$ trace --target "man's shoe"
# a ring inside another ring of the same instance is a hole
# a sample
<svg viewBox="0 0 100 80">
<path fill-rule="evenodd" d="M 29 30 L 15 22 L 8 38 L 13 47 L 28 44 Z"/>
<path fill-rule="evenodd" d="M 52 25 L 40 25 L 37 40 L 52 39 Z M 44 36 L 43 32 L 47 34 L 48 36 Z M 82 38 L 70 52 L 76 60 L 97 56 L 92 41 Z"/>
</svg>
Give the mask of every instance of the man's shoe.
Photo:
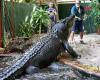
<svg viewBox="0 0 100 80">
<path fill-rule="evenodd" d="M 77 59 L 80 59 L 81 57 L 81 55 L 78 55 Z"/>
<path fill-rule="evenodd" d="M 81 44 L 85 44 L 87 43 L 83 43 L 85 42 L 81 40 L 80 43 Z"/>
</svg>

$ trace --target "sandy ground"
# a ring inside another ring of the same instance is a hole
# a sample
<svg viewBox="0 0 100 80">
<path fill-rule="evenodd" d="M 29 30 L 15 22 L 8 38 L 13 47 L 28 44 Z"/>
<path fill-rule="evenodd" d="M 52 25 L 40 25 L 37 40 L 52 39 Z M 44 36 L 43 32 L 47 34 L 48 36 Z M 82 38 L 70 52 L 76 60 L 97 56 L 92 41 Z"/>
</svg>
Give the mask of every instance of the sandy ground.
<svg viewBox="0 0 100 80">
<path fill-rule="evenodd" d="M 73 47 L 77 53 L 81 55 L 82 57 L 79 59 L 78 60 L 80 63 L 93 66 L 100 66 L 100 35 L 98 35 L 94 33 L 95 34 L 92 34 L 84 35 L 84 39 L 83 39 L 86 44 L 80 44 L 80 36 L 79 35 L 75 35 L 74 42 L 69 44 L 72 46 L 73 46 Z"/>
</svg>

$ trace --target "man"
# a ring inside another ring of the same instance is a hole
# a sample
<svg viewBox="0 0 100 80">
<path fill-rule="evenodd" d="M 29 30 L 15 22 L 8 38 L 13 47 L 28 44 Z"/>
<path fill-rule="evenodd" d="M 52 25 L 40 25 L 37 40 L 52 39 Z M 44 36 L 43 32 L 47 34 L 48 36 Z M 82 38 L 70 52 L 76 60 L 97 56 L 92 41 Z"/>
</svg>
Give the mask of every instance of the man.
<svg viewBox="0 0 100 80">
<path fill-rule="evenodd" d="M 81 1 L 80 0 L 76 0 L 76 1 L 75 5 L 71 8 L 71 15 L 75 15 L 75 19 L 72 27 L 72 31 L 70 35 L 71 41 L 73 42 L 75 32 L 78 32 L 76 31 L 80 32 L 80 43 L 84 44 L 83 39 L 83 19 L 85 11 L 84 12 L 84 8 L 85 7 L 81 6 Z"/>
<path fill-rule="evenodd" d="M 56 22 L 56 15 L 57 13 L 55 7 L 54 9 L 54 4 L 51 2 L 50 1 L 48 10 L 49 18 L 50 18 L 52 23 L 51 24 L 52 27 Z"/>
</svg>

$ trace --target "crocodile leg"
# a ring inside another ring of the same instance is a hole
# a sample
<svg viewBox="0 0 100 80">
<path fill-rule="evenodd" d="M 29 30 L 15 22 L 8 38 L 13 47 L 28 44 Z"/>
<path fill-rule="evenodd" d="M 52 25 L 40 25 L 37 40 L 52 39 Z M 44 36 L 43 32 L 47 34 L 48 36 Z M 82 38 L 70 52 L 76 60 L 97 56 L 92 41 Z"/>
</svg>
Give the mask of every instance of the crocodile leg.
<svg viewBox="0 0 100 80">
<path fill-rule="evenodd" d="M 63 43 L 65 50 L 67 50 L 68 53 L 74 58 L 79 58 L 81 56 L 79 55 L 74 51 L 76 50 L 72 50 L 74 49 L 66 42 Z"/>
</svg>

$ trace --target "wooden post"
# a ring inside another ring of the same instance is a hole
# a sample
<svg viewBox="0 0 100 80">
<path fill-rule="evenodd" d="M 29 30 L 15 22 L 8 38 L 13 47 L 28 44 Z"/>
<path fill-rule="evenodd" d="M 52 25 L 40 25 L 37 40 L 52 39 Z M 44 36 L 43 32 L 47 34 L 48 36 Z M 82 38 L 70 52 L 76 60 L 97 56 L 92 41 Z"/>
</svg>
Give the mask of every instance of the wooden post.
<svg viewBox="0 0 100 80">
<path fill-rule="evenodd" d="M 58 21 L 59 19 L 59 18 L 58 14 L 59 16 L 58 11 L 58 7 L 57 0 L 53 0 L 55 7 L 57 11 L 57 17 L 56 15 L 57 19 Z"/>
<path fill-rule="evenodd" d="M 0 48 L 2 48 L 2 0 L 0 0 Z"/>
<path fill-rule="evenodd" d="M 1 12 L 2 16 L 2 46 L 4 49 L 5 45 L 4 33 L 5 21 L 4 8 L 4 0 L 0 0 L 2 1 L 1 6 L 2 4 L 1 10 L 2 8 Z"/>
<path fill-rule="evenodd" d="M 12 15 L 11 20 L 12 24 L 11 22 L 12 30 L 12 35 L 13 33 L 12 38 L 16 37 L 15 36 L 15 32 L 14 27 L 14 2 L 15 1 L 11 0 L 12 6 Z"/>
</svg>

